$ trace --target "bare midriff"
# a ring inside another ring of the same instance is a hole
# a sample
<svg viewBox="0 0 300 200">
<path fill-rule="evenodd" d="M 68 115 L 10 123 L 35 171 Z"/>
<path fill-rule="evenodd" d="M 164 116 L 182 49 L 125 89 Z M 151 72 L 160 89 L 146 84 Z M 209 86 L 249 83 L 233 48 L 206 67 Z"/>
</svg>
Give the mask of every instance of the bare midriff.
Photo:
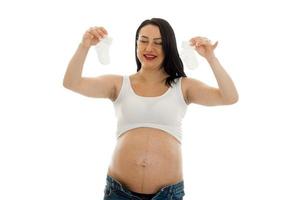
<svg viewBox="0 0 300 200">
<path fill-rule="evenodd" d="M 130 130 L 124 133 L 119 137 L 113 153 L 113 156 L 108 171 L 108 175 L 119 181 L 124 186 L 130 190 L 138 193 L 151 194 L 155 193 L 165 186 L 177 183 L 183 180 L 182 167 L 182 160 L 181 143 L 172 135 L 159 129 L 146 127 L 139 127 Z"/>
</svg>

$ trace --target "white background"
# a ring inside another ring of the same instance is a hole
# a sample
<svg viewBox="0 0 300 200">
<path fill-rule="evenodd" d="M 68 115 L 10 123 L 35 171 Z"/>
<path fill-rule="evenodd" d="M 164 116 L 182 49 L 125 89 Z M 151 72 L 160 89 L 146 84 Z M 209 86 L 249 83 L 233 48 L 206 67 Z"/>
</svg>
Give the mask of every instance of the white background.
<svg viewBox="0 0 300 200">
<path fill-rule="evenodd" d="M 153 17 L 164 17 L 173 26 L 179 45 L 182 41 L 198 35 L 220 41 L 215 53 L 224 67 L 234 81 L 239 93 L 240 98 L 238 103 L 230 106 L 207 107 L 194 104 L 189 105 L 183 124 L 183 142 L 182 146 L 184 159 L 185 199 L 218 200 L 222 199 L 239 200 L 300 200 L 300 180 L 299 113 L 299 43 L 299 8 L 294 1 L 287 0 L 283 1 L 212 1 L 163 1 L 159 0 L 145 1 L 59 1 L 12 0 L 0 3 L 1 36 L 0 41 L 0 97 L 0 200 L 28 199 L 35 200 L 98 200 L 103 198 L 106 174 L 116 140 L 115 136 L 116 122 L 112 103 L 107 99 L 98 99 L 85 97 L 64 88 L 62 82 L 67 65 L 78 45 L 84 32 L 91 26 L 105 26 L 113 40 L 111 51 L 112 63 L 106 67 L 99 64 L 94 48 L 89 51 L 83 72 L 83 76 L 95 76 L 103 74 L 131 74 L 136 72 L 134 53 L 134 38 L 136 29 L 143 20 Z M 194 71 L 185 69 L 186 75 L 203 81 L 212 86 L 217 86 L 216 80 L 208 64 L 199 56 L 200 67 Z"/>
</svg>

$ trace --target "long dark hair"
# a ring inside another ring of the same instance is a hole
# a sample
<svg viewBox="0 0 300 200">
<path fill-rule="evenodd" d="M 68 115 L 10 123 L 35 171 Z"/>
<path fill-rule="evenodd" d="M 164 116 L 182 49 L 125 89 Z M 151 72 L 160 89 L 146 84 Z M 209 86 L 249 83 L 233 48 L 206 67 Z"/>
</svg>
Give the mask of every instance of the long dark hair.
<svg viewBox="0 0 300 200">
<path fill-rule="evenodd" d="M 159 18 L 151 18 L 153 19 L 148 19 L 142 22 L 138 28 L 136 32 L 135 41 L 135 55 L 137 66 L 137 73 L 141 68 L 141 64 L 137 56 L 137 42 L 140 30 L 143 27 L 150 24 L 158 27 L 160 31 L 160 33 L 162 37 L 162 45 L 165 56 L 161 67 L 163 67 L 165 71 L 165 72 L 170 76 L 166 78 L 165 84 L 171 87 L 173 86 L 170 84 L 175 82 L 174 79 L 181 77 L 187 77 L 184 71 L 183 64 L 178 52 L 175 35 L 173 30 L 171 26 L 166 20 Z"/>
</svg>

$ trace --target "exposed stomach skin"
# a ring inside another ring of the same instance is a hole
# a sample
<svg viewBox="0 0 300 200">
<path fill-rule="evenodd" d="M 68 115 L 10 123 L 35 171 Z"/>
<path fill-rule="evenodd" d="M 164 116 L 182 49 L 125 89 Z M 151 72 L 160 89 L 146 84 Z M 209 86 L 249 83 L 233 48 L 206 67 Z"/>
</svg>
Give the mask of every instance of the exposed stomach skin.
<svg viewBox="0 0 300 200">
<path fill-rule="evenodd" d="M 129 130 L 121 135 L 118 139 L 108 171 L 108 175 L 119 181 L 123 185 L 130 190 L 138 193 L 151 194 L 158 192 L 162 188 L 168 185 L 174 184 L 183 180 L 181 143 L 173 136 L 159 129 L 146 127 L 140 127 Z"/>
</svg>

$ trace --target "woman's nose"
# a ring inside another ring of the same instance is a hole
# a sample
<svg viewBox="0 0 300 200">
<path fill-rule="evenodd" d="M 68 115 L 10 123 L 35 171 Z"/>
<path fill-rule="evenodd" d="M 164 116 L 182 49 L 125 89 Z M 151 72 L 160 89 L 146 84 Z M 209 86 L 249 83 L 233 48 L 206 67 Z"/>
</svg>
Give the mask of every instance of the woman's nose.
<svg viewBox="0 0 300 200">
<path fill-rule="evenodd" d="M 146 50 L 148 51 L 153 49 L 153 44 L 151 42 L 147 42 L 149 43 L 146 45 Z"/>
</svg>

